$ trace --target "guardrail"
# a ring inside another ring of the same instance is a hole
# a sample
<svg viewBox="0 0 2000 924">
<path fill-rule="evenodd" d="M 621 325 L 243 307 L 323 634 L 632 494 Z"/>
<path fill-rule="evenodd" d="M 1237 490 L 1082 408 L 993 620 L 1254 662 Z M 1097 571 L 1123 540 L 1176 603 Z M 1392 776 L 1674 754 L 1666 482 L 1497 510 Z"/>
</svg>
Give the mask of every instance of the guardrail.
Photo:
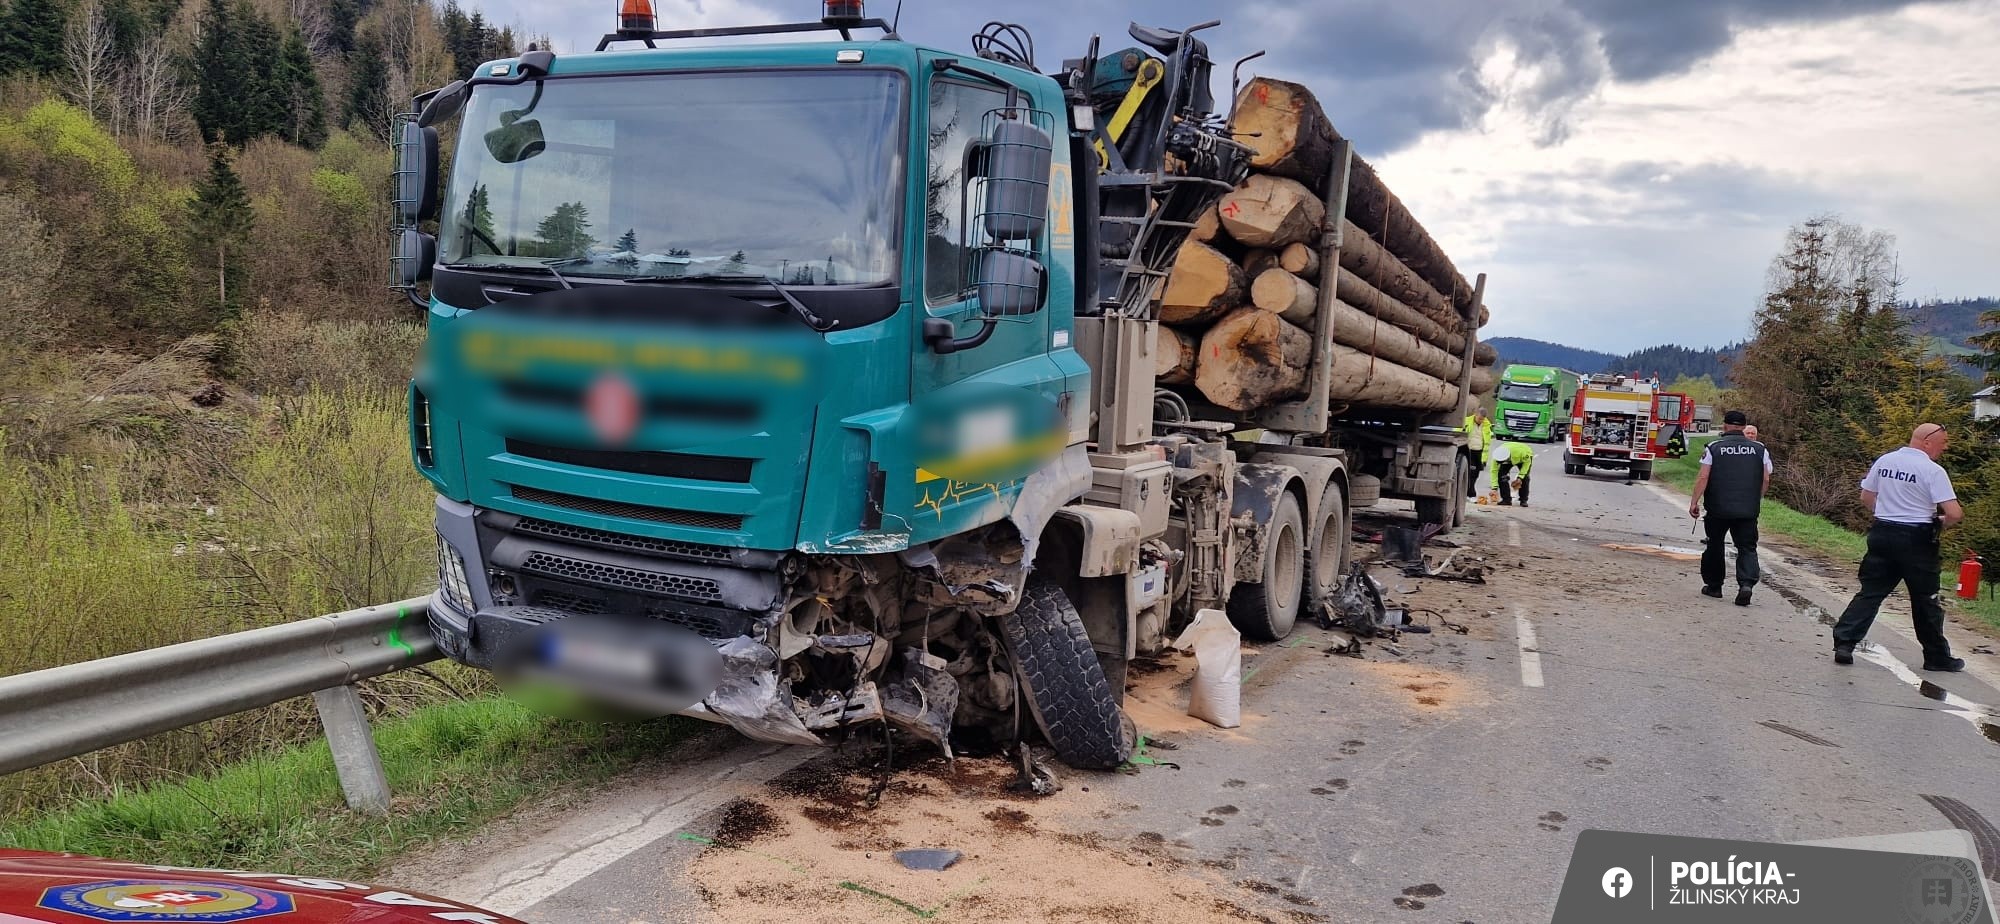
<svg viewBox="0 0 2000 924">
<path fill-rule="evenodd" d="M 348 804 L 357 811 L 385 814 L 390 803 L 387 782 L 354 683 L 441 658 L 429 631 L 427 599 L 417 598 L 91 661 L 0 678 L 0 774 L 11 773 L 311 693 L 314 699 Z"/>
</svg>

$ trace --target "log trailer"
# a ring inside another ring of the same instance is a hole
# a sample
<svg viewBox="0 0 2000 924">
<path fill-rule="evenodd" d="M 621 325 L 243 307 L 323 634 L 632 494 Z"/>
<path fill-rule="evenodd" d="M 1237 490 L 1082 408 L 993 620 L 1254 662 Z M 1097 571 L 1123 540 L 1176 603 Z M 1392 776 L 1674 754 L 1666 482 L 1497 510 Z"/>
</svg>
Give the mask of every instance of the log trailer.
<svg viewBox="0 0 2000 924">
<path fill-rule="evenodd" d="M 1156 383 L 1160 294 L 1189 231 L 1245 178 L 1259 154 L 1214 111 L 1202 31 L 1131 27 L 1132 48 L 1087 54 L 1044 74 L 1019 27 L 989 25 L 966 54 L 912 45 L 852 1 L 828 0 L 820 22 L 661 32 L 646 0 L 625 0 L 619 28 L 589 54 L 532 49 L 423 96 L 398 126 L 393 283 L 428 313 L 429 339 L 409 392 L 413 464 L 435 486 L 439 573 L 430 627 L 447 656 L 475 667 L 561 679 L 622 708 L 697 715 L 763 740 L 810 745 L 882 727 L 940 747 L 1006 747 L 1038 732 L 1070 766 L 1109 769 L 1129 758 L 1136 733 L 1120 708 L 1129 661 L 1159 653 L 1199 609 L 1225 609 L 1250 637 L 1276 640 L 1337 587 L 1347 563 L 1350 511 L 1393 493 L 1416 498 L 1432 520 L 1463 514 L 1462 434 L 1484 292 L 1434 257 L 1421 269 L 1451 299 L 1458 375 L 1434 411 L 1346 400 L 1329 390 L 1338 366 L 1370 367 L 1332 339 L 1344 220 L 1311 229 L 1319 270 L 1301 378 L 1274 403 L 1239 413 Z M 1322 172 L 1326 215 L 1345 216 L 1363 164 L 1325 125 L 1297 151 Z M 705 37 L 837 31 L 839 41 L 700 47 Z M 442 184 L 438 125 L 457 120 L 458 143 Z"/>
</svg>

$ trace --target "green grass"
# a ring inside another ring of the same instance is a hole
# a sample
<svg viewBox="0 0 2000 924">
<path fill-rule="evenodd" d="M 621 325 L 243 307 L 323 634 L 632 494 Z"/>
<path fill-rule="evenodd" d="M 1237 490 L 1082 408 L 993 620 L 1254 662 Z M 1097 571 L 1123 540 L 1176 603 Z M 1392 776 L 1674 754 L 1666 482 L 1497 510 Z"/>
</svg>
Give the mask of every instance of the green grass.
<svg viewBox="0 0 2000 924">
<path fill-rule="evenodd" d="M 478 699 L 432 706 L 376 726 L 376 738 L 395 799 L 390 817 L 374 818 L 347 811 L 325 741 L 241 761 L 211 776 L 161 784 L 60 808 L 0 830 L 0 845 L 51 851 L 65 851 L 185 866 L 307 871 L 326 876 L 367 878 L 390 856 L 476 827 L 525 803 L 544 800 L 560 788 L 603 780 L 707 727 L 695 720 L 672 718 L 631 725 L 600 725 L 550 718 L 506 699 Z"/>
<path fill-rule="evenodd" d="M 1805 549 L 1845 564 L 1858 564 L 1866 551 L 1865 537 L 1821 517 L 1801 513 L 1768 498 L 1762 504 L 1759 520 L 1760 531 L 1782 535 Z M 1655 464 L 1655 477 L 1683 492 L 1691 492 L 1699 471 L 1700 453 L 1708 438 L 1691 440 L 1689 455 Z M 1942 585 L 1951 604 L 1994 632 L 2000 632 L 2000 599 L 1960 600 L 1950 595 L 1957 579 L 1957 565 L 1952 563 L 1942 574 Z"/>
</svg>

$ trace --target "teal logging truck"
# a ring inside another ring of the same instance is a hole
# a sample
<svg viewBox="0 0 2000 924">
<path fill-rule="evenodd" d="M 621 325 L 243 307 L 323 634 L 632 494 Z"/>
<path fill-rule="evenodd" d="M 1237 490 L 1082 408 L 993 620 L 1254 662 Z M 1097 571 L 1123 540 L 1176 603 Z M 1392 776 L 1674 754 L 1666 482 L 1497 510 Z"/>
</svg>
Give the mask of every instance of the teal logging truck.
<svg viewBox="0 0 2000 924">
<path fill-rule="evenodd" d="M 1566 438 L 1572 403 L 1578 387 L 1579 375 L 1559 368 L 1514 364 L 1507 367 L 1500 378 L 1493 417 L 1495 435 L 1505 439 L 1534 442 L 1555 442 Z"/>
<path fill-rule="evenodd" d="M 1330 414 L 1318 355 L 1313 396 L 1254 420 L 1213 412 L 1153 384 L 1156 294 L 1194 220 L 1247 174 L 1247 153 L 1212 110 L 1208 51 L 1191 33 L 1132 27 L 1137 46 L 1037 72 L 1025 33 L 994 23 L 963 54 L 910 45 L 854 2 L 826 2 L 824 21 L 740 29 L 657 32 L 645 0 L 628 0 L 620 28 L 590 54 L 531 50 L 422 97 L 399 127 L 394 284 L 429 312 L 429 342 L 410 391 L 413 462 L 435 486 L 440 584 L 430 606 L 432 632 L 451 659 L 505 673 L 557 675 L 602 698 L 724 722 L 757 739 L 815 745 L 850 728 L 888 727 L 938 746 L 1006 746 L 1038 732 L 1072 766 L 1109 768 L 1129 757 L 1134 731 L 1120 709 L 1128 660 L 1158 653 L 1199 608 L 1224 608 L 1251 637 L 1280 639 L 1342 580 L 1350 509 L 1386 496 L 1415 497 L 1433 520 L 1456 520 L 1464 492 L 1455 415 Z M 839 32 L 838 41 L 690 47 L 687 40 L 750 33 Z M 457 141 L 444 182 L 437 126 L 456 120 Z M 1330 198 L 1344 196 L 1348 155 L 1342 143 Z M 1337 234 L 1327 233 L 1324 266 L 1336 267 Z"/>
</svg>

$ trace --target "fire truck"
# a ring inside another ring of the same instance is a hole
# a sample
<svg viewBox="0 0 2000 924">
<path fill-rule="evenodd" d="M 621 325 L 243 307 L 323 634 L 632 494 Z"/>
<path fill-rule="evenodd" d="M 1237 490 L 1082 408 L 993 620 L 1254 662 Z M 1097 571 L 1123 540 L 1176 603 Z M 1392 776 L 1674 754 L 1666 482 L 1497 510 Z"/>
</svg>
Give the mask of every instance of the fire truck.
<svg viewBox="0 0 2000 924">
<path fill-rule="evenodd" d="M 1570 428 L 1564 459 L 1565 474 L 1582 476 L 1589 467 L 1628 471 L 1633 480 L 1651 480 L 1654 459 L 1674 457 L 1676 444 L 1684 447 L 1684 433 L 1692 418 L 1692 405 L 1684 395 L 1658 392 L 1656 381 L 1617 374 L 1590 375 L 1572 403 Z"/>
</svg>

